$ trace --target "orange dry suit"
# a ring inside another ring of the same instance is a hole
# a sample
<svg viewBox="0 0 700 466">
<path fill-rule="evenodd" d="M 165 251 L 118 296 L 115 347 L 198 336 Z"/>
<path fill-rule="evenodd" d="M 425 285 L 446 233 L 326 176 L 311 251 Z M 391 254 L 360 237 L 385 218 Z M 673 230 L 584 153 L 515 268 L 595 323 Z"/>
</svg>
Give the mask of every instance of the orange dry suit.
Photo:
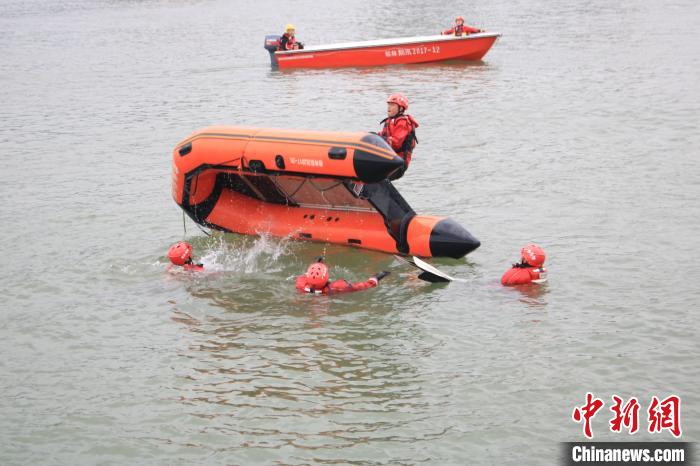
<svg viewBox="0 0 700 466">
<path fill-rule="evenodd" d="M 410 164 L 413 149 L 418 141 L 416 135 L 415 128 L 419 127 L 418 122 L 410 115 L 402 113 L 394 117 L 387 117 L 379 123 L 384 125 L 379 135 L 385 139 L 393 149 L 405 162 L 404 167 L 400 174 L 401 177 Z"/>
<path fill-rule="evenodd" d="M 378 285 L 378 279 L 374 277 L 371 278 L 366 281 L 352 284 L 343 279 L 341 279 L 328 283 L 321 289 L 315 289 L 307 284 L 307 277 L 305 274 L 297 277 L 296 282 L 296 289 L 302 292 L 321 294 L 332 294 L 346 292 L 360 291 L 375 287 Z"/>
<path fill-rule="evenodd" d="M 460 25 L 454 24 L 452 28 L 449 29 L 442 32 L 441 35 L 450 35 L 454 34 L 456 36 L 460 36 L 475 33 L 481 32 L 481 30 L 477 28 L 472 27 L 465 24 Z"/>
<path fill-rule="evenodd" d="M 517 264 L 513 264 L 512 268 L 505 272 L 501 279 L 501 284 L 507 286 L 528 284 L 538 280 L 545 280 L 547 277 L 547 269 L 542 266 L 537 268 L 525 263 L 519 263 Z"/>
</svg>

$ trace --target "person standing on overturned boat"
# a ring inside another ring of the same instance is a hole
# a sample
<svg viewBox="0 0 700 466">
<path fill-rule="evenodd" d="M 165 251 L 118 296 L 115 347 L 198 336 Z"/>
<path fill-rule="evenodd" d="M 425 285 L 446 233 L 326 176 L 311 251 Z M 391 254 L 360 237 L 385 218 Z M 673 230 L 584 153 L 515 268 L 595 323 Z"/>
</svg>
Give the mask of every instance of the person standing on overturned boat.
<svg viewBox="0 0 700 466">
<path fill-rule="evenodd" d="M 295 34 L 295 26 L 292 24 L 287 24 L 285 28 L 285 33 L 281 37 L 279 43 L 278 50 L 283 51 L 304 49 L 303 43 L 296 41 Z"/>
<path fill-rule="evenodd" d="M 409 103 L 408 98 L 399 93 L 393 93 L 387 100 L 387 112 L 388 116 L 380 122 L 383 126 L 379 134 L 404 161 L 404 167 L 394 176 L 390 179 L 398 179 L 405 173 L 410 163 L 413 150 L 418 141 L 416 135 L 415 129 L 419 127 L 418 122 L 410 115 L 405 113 L 408 109 Z"/>
<path fill-rule="evenodd" d="M 441 32 L 441 35 L 453 35 L 457 36 L 468 35 L 468 34 L 482 32 L 482 30 L 464 24 L 464 18 L 461 16 L 456 16 L 455 22 L 451 28 Z"/>
<path fill-rule="evenodd" d="M 296 280 L 296 289 L 301 292 L 326 295 L 338 293 L 360 291 L 370 289 L 378 286 L 378 282 L 391 273 L 389 272 L 381 272 L 365 281 L 357 283 L 351 283 L 343 279 L 341 279 L 330 282 L 329 275 L 329 269 L 323 262 L 322 256 L 314 263 L 309 266 L 305 274 L 298 276 Z"/>
</svg>

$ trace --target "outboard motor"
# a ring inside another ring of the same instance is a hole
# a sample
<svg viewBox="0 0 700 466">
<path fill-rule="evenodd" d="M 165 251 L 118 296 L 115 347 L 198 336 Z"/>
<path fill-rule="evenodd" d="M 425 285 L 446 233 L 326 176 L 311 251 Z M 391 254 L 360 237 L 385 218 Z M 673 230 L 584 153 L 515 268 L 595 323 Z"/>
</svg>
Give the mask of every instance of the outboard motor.
<svg viewBox="0 0 700 466">
<path fill-rule="evenodd" d="M 278 66 L 277 60 L 274 54 L 278 49 L 279 42 L 282 36 L 279 35 L 266 35 L 265 38 L 264 48 L 270 53 L 271 64 L 274 68 Z"/>
</svg>

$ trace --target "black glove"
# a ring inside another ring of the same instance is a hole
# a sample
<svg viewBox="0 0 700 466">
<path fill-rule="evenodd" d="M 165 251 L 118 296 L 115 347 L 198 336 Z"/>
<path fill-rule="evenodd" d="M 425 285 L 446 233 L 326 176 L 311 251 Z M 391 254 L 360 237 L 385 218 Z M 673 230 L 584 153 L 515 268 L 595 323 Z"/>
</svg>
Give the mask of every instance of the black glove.
<svg viewBox="0 0 700 466">
<path fill-rule="evenodd" d="M 378 280 L 376 281 L 380 281 L 391 273 L 392 272 L 387 271 L 383 271 L 373 276 Z"/>
</svg>

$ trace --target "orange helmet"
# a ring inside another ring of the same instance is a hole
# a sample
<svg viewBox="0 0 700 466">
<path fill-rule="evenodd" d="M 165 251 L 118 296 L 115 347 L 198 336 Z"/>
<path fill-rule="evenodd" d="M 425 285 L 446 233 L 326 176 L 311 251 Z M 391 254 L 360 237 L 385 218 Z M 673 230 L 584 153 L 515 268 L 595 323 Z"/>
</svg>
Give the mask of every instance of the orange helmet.
<svg viewBox="0 0 700 466">
<path fill-rule="evenodd" d="M 461 21 L 464 22 L 464 18 L 461 16 L 457 16 L 455 20 L 457 23 L 457 21 Z"/>
<path fill-rule="evenodd" d="M 185 242 L 178 242 L 170 247 L 168 253 L 168 257 L 172 263 L 176 265 L 183 266 L 191 260 L 191 255 L 192 247 L 189 243 Z"/>
<path fill-rule="evenodd" d="M 316 289 L 321 289 L 326 286 L 329 280 L 329 274 L 327 266 L 321 262 L 317 262 L 309 266 L 306 273 L 307 280 L 307 284 Z"/>
<path fill-rule="evenodd" d="M 387 103 L 392 103 L 397 104 L 400 108 L 401 106 L 404 110 L 408 110 L 409 102 L 407 97 L 400 93 L 395 93 L 391 95 L 387 98 Z"/>
<path fill-rule="evenodd" d="M 521 257 L 523 261 L 533 267 L 540 267 L 544 265 L 545 259 L 545 254 L 542 248 L 534 244 L 531 244 L 526 246 L 521 249 Z"/>
</svg>

